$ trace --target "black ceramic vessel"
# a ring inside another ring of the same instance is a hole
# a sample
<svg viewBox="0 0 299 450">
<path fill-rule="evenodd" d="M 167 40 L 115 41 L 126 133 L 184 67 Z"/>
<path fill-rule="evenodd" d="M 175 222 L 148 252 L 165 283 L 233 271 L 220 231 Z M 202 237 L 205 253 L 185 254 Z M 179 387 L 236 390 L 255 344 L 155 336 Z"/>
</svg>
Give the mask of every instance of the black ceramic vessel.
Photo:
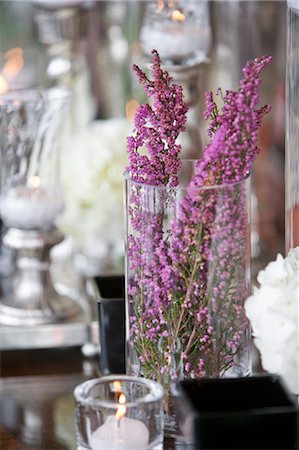
<svg viewBox="0 0 299 450">
<path fill-rule="evenodd" d="M 265 375 L 245 378 L 185 380 L 178 383 L 177 387 L 179 395 L 177 413 L 180 439 L 188 449 L 279 449 L 283 450 L 292 449 L 298 449 L 298 428 L 299 412 L 298 405 L 278 376 Z"/>
<path fill-rule="evenodd" d="M 100 371 L 103 375 L 116 374 L 124 374 L 126 370 L 125 359 L 125 311 L 124 288 L 124 276 L 99 276 L 94 278 L 99 291 L 98 306 L 99 329 L 100 347 L 100 352 L 99 359 Z"/>
</svg>

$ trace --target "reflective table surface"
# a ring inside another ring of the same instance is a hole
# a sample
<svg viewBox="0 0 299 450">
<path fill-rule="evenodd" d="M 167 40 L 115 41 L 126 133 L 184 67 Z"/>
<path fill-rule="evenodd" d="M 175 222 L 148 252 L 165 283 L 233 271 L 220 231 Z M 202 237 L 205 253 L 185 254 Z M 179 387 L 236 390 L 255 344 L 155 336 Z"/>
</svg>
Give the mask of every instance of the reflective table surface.
<svg viewBox="0 0 299 450">
<path fill-rule="evenodd" d="M 1 351 L 0 410 L 0 450 L 76 450 L 75 413 L 75 407 L 73 393 L 75 386 L 88 379 L 100 376 L 97 357 L 89 358 L 84 358 L 80 347 L 71 348 Z M 171 450 L 175 447 L 172 438 L 164 441 L 164 450 Z"/>
<path fill-rule="evenodd" d="M 53 349 L 14 351 L 1 351 L 1 377 L 0 394 L 1 398 L 0 415 L 0 450 L 16 450 L 20 449 L 41 450 L 76 450 L 75 421 L 73 391 L 76 385 L 87 379 L 99 376 L 97 358 L 91 359 L 84 358 L 80 348 L 69 348 L 65 349 Z"/>
</svg>

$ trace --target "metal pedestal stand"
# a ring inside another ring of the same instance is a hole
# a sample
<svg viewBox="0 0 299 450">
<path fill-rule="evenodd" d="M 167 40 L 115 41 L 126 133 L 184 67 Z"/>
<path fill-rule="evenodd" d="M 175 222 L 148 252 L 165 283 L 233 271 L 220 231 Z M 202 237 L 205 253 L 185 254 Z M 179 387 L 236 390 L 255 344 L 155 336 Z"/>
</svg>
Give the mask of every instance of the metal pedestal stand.
<svg viewBox="0 0 299 450">
<path fill-rule="evenodd" d="M 207 59 L 203 60 L 195 61 L 190 65 L 179 64 L 175 65 L 163 65 L 163 67 L 170 74 L 174 81 L 183 87 L 184 98 L 189 108 L 187 115 L 186 132 L 181 136 L 182 152 L 182 158 L 187 159 L 197 159 L 201 157 L 203 148 L 203 144 L 200 131 L 200 125 L 202 122 L 200 105 L 202 92 L 202 72 L 204 68 L 210 61 Z"/>
<path fill-rule="evenodd" d="M 17 271 L 12 292 L 0 300 L 0 324 L 4 325 L 27 326 L 36 326 L 40 325 L 58 323 L 72 319 L 82 313 L 79 306 L 73 299 L 58 294 L 55 289 L 52 282 L 49 270 L 50 263 L 49 252 L 52 247 L 63 240 L 63 235 L 55 228 L 47 232 L 39 231 L 23 230 L 15 228 L 10 228 L 3 239 L 3 244 L 15 250 L 17 255 L 16 265 Z"/>
</svg>

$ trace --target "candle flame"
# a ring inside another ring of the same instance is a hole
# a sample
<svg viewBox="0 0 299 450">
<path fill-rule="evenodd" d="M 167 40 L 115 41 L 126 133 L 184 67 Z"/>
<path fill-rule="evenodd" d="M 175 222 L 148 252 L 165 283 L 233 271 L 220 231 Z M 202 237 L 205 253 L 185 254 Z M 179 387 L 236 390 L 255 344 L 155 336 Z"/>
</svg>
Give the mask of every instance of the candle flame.
<svg viewBox="0 0 299 450">
<path fill-rule="evenodd" d="M 126 414 L 126 408 L 125 404 L 126 402 L 126 398 L 124 394 L 122 392 L 122 385 L 120 381 L 114 381 L 113 384 L 113 388 L 115 392 L 119 394 L 118 399 L 118 407 L 115 416 L 118 421 Z"/>
<path fill-rule="evenodd" d="M 119 405 L 116 412 L 115 416 L 117 420 L 119 420 L 123 417 L 124 417 L 126 413 L 126 409 L 125 402 L 126 404 L 126 399 L 125 395 L 121 393 L 118 400 L 119 401 Z"/>
<path fill-rule="evenodd" d="M 0 94 L 5 94 L 9 89 L 8 80 L 13 80 L 22 70 L 24 66 L 23 50 L 19 47 L 15 47 L 8 50 L 4 55 L 4 65 L 1 71 L 0 76 Z"/>
<path fill-rule="evenodd" d="M 41 182 L 40 177 L 38 176 L 33 176 L 29 178 L 29 184 L 34 188 L 38 188 L 40 186 Z"/>
<path fill-rule="evenodd" d="M 172 13 L 172 20 L 176 21 L 181 22 L 185 20 L 185 16 L 182 12 L 178 10 L 174 10 Z"/>
<path fill-rule="evenodd" d="M 5 62 L 2 72 L 3 75 L 8 79 L 14 79 L 19 73 L 23 68 L 24 64 L 23 51 L 21 48 L 15 47 L 17 48 L 12 48 L 6 52 L 4 56 Z"/>
<path fill-rule="evenodd" d="M 7 80 L 0 74 L 0 94 L 5 94 L 8 90 L 8 86 L 9 88 Z"/>
<path fill-rule="evenodd" d="M 14 47 L 10 49 L 4 54 L 4 58 L 7 59 L 12 58 L 16 56 L 23 56 L 23 49 L 19 47 Z"/>
<path fill-rule="evenodd" d="M 120 394 L 119 399 L 119 403 L 122 405 L 126 403 L 126 398 L 124 394 Z"/>
</svg>

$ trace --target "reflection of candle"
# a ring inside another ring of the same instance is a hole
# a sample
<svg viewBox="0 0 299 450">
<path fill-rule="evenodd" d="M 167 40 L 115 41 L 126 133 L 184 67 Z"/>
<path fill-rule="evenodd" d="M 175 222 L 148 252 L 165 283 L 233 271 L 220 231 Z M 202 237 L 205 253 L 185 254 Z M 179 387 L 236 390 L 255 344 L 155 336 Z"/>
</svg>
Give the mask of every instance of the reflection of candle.
<svg viewBox="0 0 299 450">
<path fill-rule="evenodd" d="M 29 186 L 20 186 L 9 189 L 6 193 L 1 196 L 0 212 L 2 220 L 7 226 L 12 227 L 28 229 L 48 229 L 53 225 L 58 215 L 63 211 L 64 205 L 63 199 L 61 195 L 49 192 L 41 187 L 35 187 L 34 183 L 32 183 L 33 187 Z"/>
<path fill-rule="evenodd" d="M 120 393 L 119 400 L 119 405 L 115 415 L 109 415 L 104 424 L 99 427 L 92 433 L 91 440 L 91 446 L 92 450 L 107 449 L 107 450 L 116 449 L 128 450 L 133 449 L 143 450 L 148 448 L 149 436 L 148 428 L 139 420 L 125 417 L 126 409 L 125 403 L 126 399 L 124 395 Z"/>
<path fill-rule="evenodd" d="M 210 30 L 208 22 L 206 25 L 197 23 L 193 16 L 187 17 L 179 10 L 174 10 L 171 15 L 166 15 L 163 11 L 155 16 L 156 20 L 153 20 L 152 23 L 145 23 L 141 29 L 140 40 L 144 53 L 150 55 L 153 48 L 159 52 L 161 59 L 177 61 L 194 56 L 200 57 L 204 60 L 208 51 L 210 43 Z"/>
</svg>

